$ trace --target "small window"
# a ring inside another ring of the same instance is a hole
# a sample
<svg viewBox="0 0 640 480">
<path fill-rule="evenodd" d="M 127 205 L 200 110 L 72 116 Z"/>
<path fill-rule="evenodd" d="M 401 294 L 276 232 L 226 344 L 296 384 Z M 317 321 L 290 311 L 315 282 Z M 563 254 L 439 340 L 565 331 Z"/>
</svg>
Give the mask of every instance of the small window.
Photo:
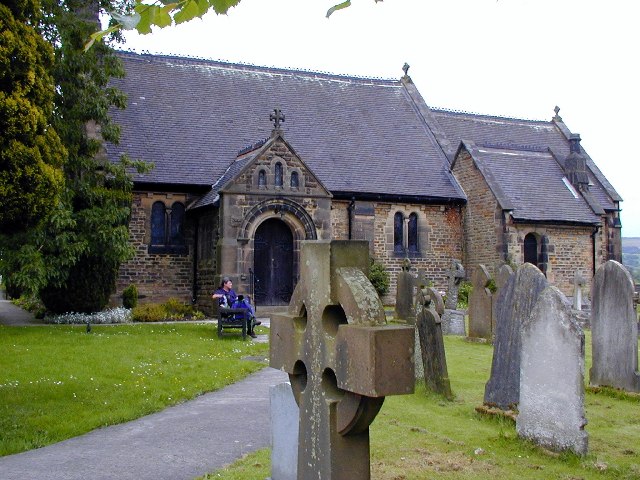
<svg viewBox="0 0 640 480">
<path fill-rule="evenodd" d="M 398 253 L 402 253 L 404 251 L 403 240 L 403 230 L 404 217 L 401 212 L 396 212 L 394 216 L 394 252 Z"/>
<path fill-rule="evenodd" d="M 260 170 L 258 176 L 258 187 L 261 188 L 266 188 L 266 173 L 264 170 Z"/>
<path fill-rule="evenodd" d="M 534 266 L 538 266 L 538 243 L 536 237 L 533 233 L 530 233 L 525 236 L 524 243 L 524 262 L 533 264 Z"/>
<path fill-rule="evenodd" d="M 183 204 L 179 202 L 175 202 L 169 210 L 162 201 L 157 201 L 152 205 L 151 216 L 151 241 L 148 249 L 149 253 L 158 253 L 156 254 L 168 253 L 187 254 L 187 249 L 185 243 L 183 229 L 185 213 L 185 208 Z"/>
<path fill-rule="evenodd" d="M 409 214 L 408 231 L 408 251 L 413 254 L 418 253 L 418 220 L 416 212 Z"/>
<path fill-rule="evenodd" d="M 299 177 L 297 172 L 292 172 L 291 175 L 290 183 L 290 187 L 297 190 L 299 187 Z"/>
<path fill-rule="evenodd" d="M 276 187 L 282 187 L 283 185 L 283 168 L 282 163 L 279 162 L 275 164 L 275 176 L 274 183 Z"/>
</svg>

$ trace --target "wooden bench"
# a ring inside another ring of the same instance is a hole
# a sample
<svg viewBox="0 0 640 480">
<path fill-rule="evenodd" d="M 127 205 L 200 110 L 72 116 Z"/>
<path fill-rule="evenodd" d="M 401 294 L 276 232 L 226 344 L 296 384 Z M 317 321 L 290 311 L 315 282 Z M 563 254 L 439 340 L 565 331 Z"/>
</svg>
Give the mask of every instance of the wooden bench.
<svg viewBox="0 0 640 480">
<path fill-rule="evenodd" d="M 222 337 L 223 329 L 232 328 L 241 329 L 243 339 L 246 339 L 247 331 L 247 323 L 245 316 L 247 315 L 248 309 L 244 308 L 230 308 L 218 307 L 218 325 L 217 329 L 218 337 Z M 244 314 L 241 318 L 235 318 L 238 313 Z"/>
</svg>

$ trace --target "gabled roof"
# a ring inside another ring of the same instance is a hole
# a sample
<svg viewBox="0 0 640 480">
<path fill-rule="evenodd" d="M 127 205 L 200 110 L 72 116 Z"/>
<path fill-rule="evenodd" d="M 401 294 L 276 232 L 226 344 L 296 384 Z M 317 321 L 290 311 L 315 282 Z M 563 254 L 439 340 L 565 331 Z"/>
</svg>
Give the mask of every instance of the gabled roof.
<svg viewBox="0 0 640 480">
<path fill-rule="evenodd" d="M 544 121 L 517 119 L 450 111 L 431 108 L 432 120 L 436 122 L 435 128 L 443 130 L 450 141 L 447 153 L 450 157 L 460 140 L 465 139 L 480 144 L 517 149 L 550 149 L 559 160 L 566 158 L 569 153 L 569 130 L 559 117 L 551 121 Z M 623 200 L 610 184 L 586 152 L 584 152 L 589 170 L 590 190 L 593 197 L 604 210 L 617 210 L 615 202 Z"/>
<path fill-rule="evenodd" d="M 474 162 L 483 175 L 503 210 L 511 210 L 514 220 L 525 222 L 540 222 L 582 224 L 598 224 L 600 219 L 592 210 L 581 194 L 576 191 L 565 176 L 563 169 L 551 152 L 540 148 L 520 149 L 501 147 L 477 145 L 472 141 L 464 140 L 460 147 L 451 168 L 455 167 L 460 150 L 465 149 L 469 152 Z"/>
<path fill-rule="evenodd" d="M 285 137 L 329 191 L 420 197 L 432 199 L 464 201 L 464 194 L 448 170 L 449 164 L 440 147 L 420 116 L 400 81 L 353 77 L 233 64 L 214 61 L 161 56 L 142 55 L 120 52 L 127 76 L 112 83 L 128 94 L 128 109 L 113 112 L 114 119 L 122 128 L 120 146 L 107 146 L 110 158 L 117 158 L 121 152 L 156 164 L 150 173 L 133 177 L 139 182 L 202 186 L 213 185 L 222 177 L 239 150 L 258 138 L 269 136 L 272 126 L 268 117 L 276 106 L 287 116 L 283 128 Z"/>
</svg>

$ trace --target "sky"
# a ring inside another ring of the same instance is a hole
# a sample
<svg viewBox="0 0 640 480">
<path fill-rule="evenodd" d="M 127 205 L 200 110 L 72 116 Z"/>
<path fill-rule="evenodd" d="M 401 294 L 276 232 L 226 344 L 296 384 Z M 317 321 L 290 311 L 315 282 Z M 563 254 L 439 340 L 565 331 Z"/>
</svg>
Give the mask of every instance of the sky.
<svg viewBox="0 0 640 480">
<path fill-rule="evenodd" d="M 560 107 L 560 115 L 571 131 L 581 135 L 583 146 L 623 199 L 621 216 L 623 237 L 640 237 L 640 168 L 631 141 L 637 133 L 640 104 L 640 29 L 637 25 L 640 14 L 640 0 L 410 0 L 352 0 L 352 6 L 336 12 L 327 20 L 325 13 L 340 0 L 242 0 L 225 15 L 209 13 L 202 18 L 177 26 L 157 30 L 146 36 L 127 31 L 124 48 L 139 52 L 171 54 L 275 67 L 302 69 L 350 75 L 400 79 L 405 61 L 410 65 L 409 74 L 429 106 L 478 113 L 537 120 L 551 120 L 556 105 Z"/>
</svg>

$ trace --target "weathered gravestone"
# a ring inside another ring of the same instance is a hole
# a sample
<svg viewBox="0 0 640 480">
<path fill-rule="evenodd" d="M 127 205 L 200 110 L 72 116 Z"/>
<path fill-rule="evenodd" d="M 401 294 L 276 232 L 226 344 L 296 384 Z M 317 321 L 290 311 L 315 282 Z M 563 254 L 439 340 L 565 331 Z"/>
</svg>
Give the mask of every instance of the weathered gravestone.
<svg viewBox="0 0 640 480">
<path fill-rule="evenodd" d="M 492 327 L 493 335 L 492 342 L 495 338 L 497 313 L 496 314 L 497 304 L 497 299 L 501 290 L 505 287 L 508 281 L 514 273 L 513 269 L 508 264 L 503 264 L 498 267 L 495 276 L 495 280 L 496 290 L 493 294 L 492 301 Z"/>
<path fill-rule="evenodd" d="M 472 283 L 473 287 L 469 300 L 469 337 L 484 339 L 491 342 L 493 333 L 493 296 L 491 291 L 488 287 L 492 278 L 484 265 L 480 264 L 474 270 L 472 277 Z"/>
<path fill-rule="evenodd" d="M 638 370 L 638 328 L 636 312 L 633 308 L 633 300 L 634 284 L 631 276 L 624 266 L 617 262 L 610 260 L 598 268 L 592 282 L 591 328 L 592 332 L 592 366 L 590 372 L 590 384 L 596 386 L 609 386 L 632 392 L 640 392 L 640 374 Z"/>
<path fill-rule="evenodd" d="M 510 409 L 519 402 L 521 345 L 520 331 L 523 320 L 529 316 L 540 294 L 547 286 L 547 281 L 543 274 L 533 264 L 525 263 L 509 278 L 504 286 L 498 289 L 496 303 L 496 329 L 493 358 L 490 378 L 485 387 L 484 403 L 488 406 L 495 406 L 503 410 Z"/>
<path fill-rule="evenodd" d="M 410 260 L 406 259 L 403 262 L 402 270 L 398 273 L 396 280 L 396 294 L 395 315 L 397 319 L 405 320 L 408 323 L 413 325 L 415 320 L 415 313 L 413 310 L 413 302 L 415 279 L 410 271 L 411 265 Z"/>
<path fill-rule="evenodd" d="M 271 427 L 271 480 L 297 480 L 298 441 L 299 421 L 299 409 L 294 397 L 290 382 L 286 382 L 270 387 Z"/>
<path fill-rule="evenodd" d="M 366 275 L 369 265 L 368 243 L 343 241 L 303 241 L 301 245 L 301 277 L 292 297 L 287 314 L 274 316 L 271 322 L 270 365 L 288 372 L 296 401 L 300 409 L 298 460 L 298 479 L 326 479 L 370 479 L 369 426 L 379 411 L 386 395 L 413 393 L 414 386 L 413 353 L 414 328 L 406 326 L 386 326 L 382 303 Z"/>
<path fill-rule="evenodd" d="M 444 305 L 440 294 L 433 288 L 420 289 L 417 295 L 416 308 L 416 329 L 419 334 L 421 358 L 415 362 L 421 361 L 424 378 L 427 388 L 444 396 L 448 399 L 453 399 L 451 390 L 447 367 L 440 315 L 444 312 Z"/>
<path fill-rule="evenodd" d="M 523 319 L 521 333 L 522 348 L 520 370 L 520 397 L 516 427 L 519 436 L 529 439 L 546 448 L 556 451 L 570 450 L 580 455 L 586 455 L 588 446 L 588 435 L 584 428 L 586 424 L 584 405 L 584 333 L 573 317 L 569 302 L 556 287 L 549 286 L 541 293 L 530 316 Z"/>
<path fill-rule="evenodd" d="M 577 271 L 574 277 L 574 286 L 573 307 L 574 309 L 580 311 L 582 310 L 582 289 L 585 285 L 586 281 L 584 277 L 580 271 Z"/>
<path fill-rule="evenodd" d="M 448 289 L 445 302 L 445 311 L 442 317 L 442 325 L 443 333 L 454 335 L 465 335 L 464 311 L 457 310 L 459 287 L 465 275 L 465 271 L 460 261 L 453 259 L 451 263 L 451 269 L 446 273 L 449 279 L 448 284 Z"/>
</svg>

